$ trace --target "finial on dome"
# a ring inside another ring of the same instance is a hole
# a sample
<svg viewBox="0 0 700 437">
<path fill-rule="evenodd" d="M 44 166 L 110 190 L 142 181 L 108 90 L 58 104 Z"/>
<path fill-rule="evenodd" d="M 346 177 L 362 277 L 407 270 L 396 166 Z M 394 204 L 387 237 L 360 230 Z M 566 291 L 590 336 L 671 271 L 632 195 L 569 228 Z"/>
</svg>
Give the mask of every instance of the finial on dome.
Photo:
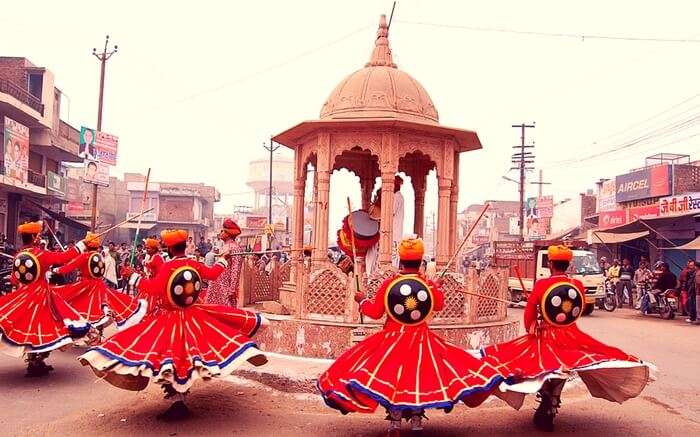
<svg viewBox="0 0 700 437">
<path fill-rule="evenodd" d="M 389 43 L 388 36 L 389 30 L 386 19 L 386 15 L 382 14 L 380 17 L 380 21 L 374 48 L 369 62 L 365 65 L 366 67 L 373 66 L 387 66 L 396 68 L 396 64 L 394 64 Z"/>
</svg>

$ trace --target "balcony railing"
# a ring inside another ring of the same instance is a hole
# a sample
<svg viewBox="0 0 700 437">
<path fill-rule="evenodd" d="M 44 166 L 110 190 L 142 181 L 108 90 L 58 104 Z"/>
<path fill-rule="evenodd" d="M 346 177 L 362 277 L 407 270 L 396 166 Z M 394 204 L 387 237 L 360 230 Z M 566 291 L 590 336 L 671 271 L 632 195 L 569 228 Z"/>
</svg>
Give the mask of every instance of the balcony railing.
<svg viewBox="0 0 700 437">
<path fill-rule="evenodd" d="M 80 143 L 80 131 L 62 120 L 60 120 L 59 125 L 59 136 L 63 137 L 73 143 L 78 144 Z"/>
<path fill-rule="evenodd" d="M 29 170 L 28 171 L 28 182 L 31 184 L 41 187 L 45 188 L 46 186 L 46 175 L 34 172 L 35 171 Z"/>
<path fill-rule="evenodd" d="M 15 98 L 38 112 L 43 116 L 44 114 L 44 106 L 41 101 L 27 91 L 9 81 L 4 79 L 0 79 L 0 93 L 5 93 Z"/>
</svg>

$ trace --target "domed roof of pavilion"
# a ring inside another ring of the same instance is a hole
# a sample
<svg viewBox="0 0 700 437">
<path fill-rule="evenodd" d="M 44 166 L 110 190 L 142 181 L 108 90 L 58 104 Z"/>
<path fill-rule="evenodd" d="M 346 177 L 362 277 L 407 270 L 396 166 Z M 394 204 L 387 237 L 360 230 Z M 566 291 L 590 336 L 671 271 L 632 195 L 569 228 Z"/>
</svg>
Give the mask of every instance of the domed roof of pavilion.
<svg viewBox="0 0 700 437">
<path fill-rule="evenodd" d="M 382 14 L 374 48 L 369 61 L 363 68 L 354 72 L 340 82 L 330 95 L 321 109 L 320 119 L 391 118 L 438 124 L 438 113 L 428 93 L 420 83 L 407 73 L 398 69 L 393 60 L 388 38 L 388 28 L 385 16 Z"/>
<path fill-rule="evenodd" d="M 415 79 L 407 73 L 397 68 L 393 59 L 388 37 L 389 31 L 386 21 L 386 17 L 382 14 L 370 60 L 363 68 L 354 72 L 341 81 L 331 93 L 322 107 L 319 119 L 302 122 L 273 137 L 274 141 L 294 149 L 310 135 L 323 129 L 339 130 L 396 129 L 445 137 L 453 139 L 457 144 L 456 151 L 461 152 L 478 149 L 482 147 L 476 132 L 468 130 L 448 127 L 440 124 L 437 110 L 425 88 Z"/>
</svg>

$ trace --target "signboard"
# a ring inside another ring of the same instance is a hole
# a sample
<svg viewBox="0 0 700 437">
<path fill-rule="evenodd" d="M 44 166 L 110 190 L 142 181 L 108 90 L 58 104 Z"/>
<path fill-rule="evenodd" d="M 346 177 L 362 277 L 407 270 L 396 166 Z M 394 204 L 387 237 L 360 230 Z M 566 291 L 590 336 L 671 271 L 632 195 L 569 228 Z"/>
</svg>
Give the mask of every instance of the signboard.
<svg viewBox="0 0 700 437">
<path fill-rule="evenodd" d="M 97 131 L 95 134 L 95 145 L 97 160 L 104 164 L 115 166 L 117 163 L 118 137 L 104 132 Z"/>
<path fill-rule="evenodd" d="M 611 179 L 606 181 L 601 184 L 598 195 L 598 212 L 610 211 L 614 211 L 617 207 L 616 202 L 616 181 Z"/>
<path fill-rule="evenodd" d="M 66 186 L 65 185 L 65 180 L 59 175 L 51 171 L 47 171 L 47 189 L 61 196 L 65 195 Z"/>
<path fill-rule="evenodd" d="M 7 117 L 4 117 L 4 157 L 5 175 L 26 184 L 27 180 L 29 157 L 29 128 Z"/>
<path fill-rule="evenodd" d="M 480 245 L 487 244 L 491 241 L 488 235 L 474 235 L 471 239 L 473 244 L 476 245 Z"/>
<path fill-rule="evenodd" d="M 659 209 L 659 215 L 663 217 L 675 216 L 692 214 L 694 212 L 700 214 L 700 193 L 697 192 L 680 195 L 665 197 L 660 200 Z"/>
<path fill-rule="evenodd" d="M 660 207 L 659 203 L 655 203 L 657 204 L 634 207 L 627 209 L 628 213 L 628 221 L 631 222 L 637 220 L 641 218 L 647 218 L 658 217 L 660 213 Z"/>
<path fill-rule="evenodd" d="M 654 197 L 668 196 L 671 192 L 671 167 L 668 165 L 658 165 L 660 166 L 651 167 L 616 177 L 616 202 L 618 203 Z"/>
<path fill-rule="evenodd" d="M 537 199 L 537 207 L 540 218 L 553 218 L 553 196 L 544 196 Z"/>
<path fill-rule="evenodd" d="M 267 223 L 267 216 L 246 216 L 245 227 L 249 229 L 264 229 Z"/>
<path fill-rule="evenodd" d="M 97 160 L 98 158 L 97 151 L 95 143 L 96 135 L 96 130 L 82 126 L 80 133 L 80 140 L 79 157 L 90 160 Z"/>
<path fill-rule="evenodd" d="M 87 183 L 93 184 L 105 187 L 109 186 L 109 170 L 108 166 L 95 160 L 85 159 L 84 166 L 83 181 Z"/>
<path fill-rule="evenodd" d="M 510 217 L 509 220 L 509 234 L 512 235 L 520 235 L 519 221 L 519 217 Z"/>
<path fill-rule="evenodd" d="M 614 211 L 604 211 L 600 213 L 599 218 L 599 230 L 607 229 L 623 225 L 627 223 L 627 210 L 616 210 Z"/>
</svg>

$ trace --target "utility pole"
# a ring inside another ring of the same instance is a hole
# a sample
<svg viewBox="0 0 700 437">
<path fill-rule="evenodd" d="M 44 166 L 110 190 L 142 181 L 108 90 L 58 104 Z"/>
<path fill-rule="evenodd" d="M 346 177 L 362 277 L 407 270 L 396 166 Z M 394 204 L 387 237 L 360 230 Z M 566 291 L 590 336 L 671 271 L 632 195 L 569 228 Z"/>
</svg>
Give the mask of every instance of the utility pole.
<svg viewBox="0 0 700 437">
<path fill-rule="evenodd" d="M 111 58 L 112 55 L 116 53 L 118 49 L 116 44 L 110 52 L 107 48 L 109 41 L 109 35 L 106 35 L 104 46 L 102 53 L 98 53 L 96 48 L 93 48 L 93 55 L 101 62 L 100 74 L 99 93 L 97 122 L 97 131 L 102 131 L 102 125 L 103 103 L 104 93 L 104 86 L 106 66 L 107 60 Z M 97 209 L 97 201 L 98 185 L 93 183 L 92 208 L 91 227 L 94 233 L 96 229 Z"/>
<path fill-rule="evenodd" d="M 281 147 L 280 145 L 274 146 L 272 139 L 271 137 L 269 147 L 263 143 L 263 147 L 270 153 L 269 166 L 269 180 L 268 203 L 268 225 L 271 226 L 273 225 L 272 220 L 272 206 L 273 184 L 273 153 Z M 268 242 L 271 243 L 272 239 L 272 234 L 268 238 Z M 270 247 L 270 244 L 267 246 Z"/>
<path fill-rule="evenodd" d="M 538 185 L 538 198 L 541 198 L 543 194 L 543 185 L 551 185 L 551 182 L 544 182 L 543 179 L 543 171 L 541 168 L 539 171 L 539 177 L 537 182 L 531 182 L 532 185 Z"/>
<path fill-rule="evenodd" d="M 518 166 L 512 167 L 511 170 L 519 170 L 520 175 L 519 180 L 519 218 L 520 240 L 524 242 L 524 217 L 524 204 L 526 175 L 525 177 L 526 170 L 532 170 L 533 168 L 527 165 L 534 163 L 534 159 L 535 157 L 532 152 L 526 151 L 526 149 L 534 148 L 534 145 L 527 146 L 525 143 L 525 132 L 527 128 L 535 128 L 534 121 L 533 124 L 527 124 L 523 123 L 516 125 L 512 125 L 513 128 L 519 128 L 521 131 L 521 144 L 518 146 L 513 146 L 514 149 L 520 149 L 520 151 L 512 155 L 512 163 Z"/>
</svg>

